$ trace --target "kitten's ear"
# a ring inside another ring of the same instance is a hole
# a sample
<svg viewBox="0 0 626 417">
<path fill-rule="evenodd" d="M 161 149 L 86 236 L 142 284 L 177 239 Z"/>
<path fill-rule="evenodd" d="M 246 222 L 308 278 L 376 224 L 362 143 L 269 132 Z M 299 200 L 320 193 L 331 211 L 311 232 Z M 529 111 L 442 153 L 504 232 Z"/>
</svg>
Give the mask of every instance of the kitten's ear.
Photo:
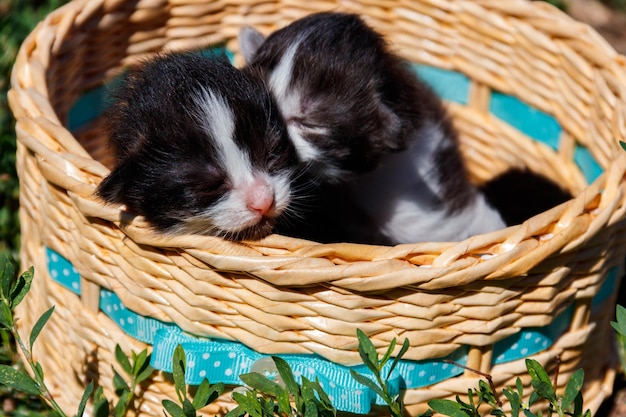
<svg viewBox="0 0 626 417">
<path fill-rule="evenodd" d="M 126 185 L 125 178 L 131 178 L 128 176 L 133 174 L 129 172 L 128 165 L 126 162 L 122 162 L 119 166 L 114 169 L 99 185 L 96 190 L 96 195 L 98 196 L 108 203 L 123 203 L 124 197 L 126 193 Z"/>
<path fill-rule="evenodd" d="M 240 50 L 246 61 L 248 63 L 252 62 L 253 59 L 261 45 L 264 43 L 265 39 L 261 32 L 249 26 L 244 26 L 240 31 L 238 37 L 239 44 Z"/>
</svg>

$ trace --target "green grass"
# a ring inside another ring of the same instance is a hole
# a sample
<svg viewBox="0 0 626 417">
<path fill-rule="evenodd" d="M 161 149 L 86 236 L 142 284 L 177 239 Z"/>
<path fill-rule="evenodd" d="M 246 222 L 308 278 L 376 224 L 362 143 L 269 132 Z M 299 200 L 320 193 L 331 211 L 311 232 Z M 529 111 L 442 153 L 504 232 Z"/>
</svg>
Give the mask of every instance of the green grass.
<svg viewBox="0 0 626 417">
<path fill-rule="evenodd" d="M 626 0 L 602 0 L 600 1 L 608 6 L 620 11 L 625 12 L 626 10 Z"/>
<path fill-rule="evenodd" d="M 0 167 L 0 253 L 6 253 L 16 259 L 19 246 L 19 223 L 17 213 L 18 205 L 19 186 L 15 168 L 15 141 L 14 120 L 8 107 L 6 92 L 10 85 L 10 73 L 20 45 L 36 24 L 52 10 L 63 4 L 67 0 L 0 0 Z"/>
<path fill-rule="evenodd" d="M 68 0 L 0 0 L 0 204 L 0 256 L 7 254 L 16 261 L 20 239 L 20 231 L 17 211 L 19 206 L 19 185 L 15 167 L 16 159 L 15 121 L 8 107 L 7 92 L 10 86 L 10 74 L 20 45 L 37 23 L 45 17 L 48 13 L 66 2 Z M 48 417 L 53 415 L 48 408 L 38 397 L 18 393 L 4 386 L 0 386 L 0 415 L 10 417 Z M 0 332 L 0 364 L 11 364 L 22 369 L 21 363 L 17 359 L 13 340 L 8 332 Z"/>
</svg>

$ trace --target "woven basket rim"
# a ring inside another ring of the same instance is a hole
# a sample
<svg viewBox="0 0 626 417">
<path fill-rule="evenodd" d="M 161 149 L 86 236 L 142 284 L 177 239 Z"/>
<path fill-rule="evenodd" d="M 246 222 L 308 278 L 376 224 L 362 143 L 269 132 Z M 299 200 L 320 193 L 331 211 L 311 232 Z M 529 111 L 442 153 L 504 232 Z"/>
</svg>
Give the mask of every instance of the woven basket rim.
<svg viewBox="0 0 626 417">
<path fill-rule="evenodd" d="M 325 244 L 276 235 L 257 241 L 247 241 L 239 243 L 228 242 L 218 238 L 203 236 L 165 236 L 154 233 L 139 216 L 126 226 L 119 223 L 121 206 L 105 205 L 92 195 L 96 185 L 110 171 L 100 163 L 92 160 L 77 141 L 58 119 L 53 110 L 41 101 L 46 96 L 45 84 L 20 88 L 19 75 L 27 71 L 34 80 L 45 80 L 44 67 L 29 67 L 27 57 L 33 47 L 55 49 L 58 38 L 50 42 L 58 25 L 71 18 L 80 20 L 100 11 L 98 7 L 101 2 L 79 0 L 61 7 L 50 15 L 32 32 L 22 48 L 14 66 L 9 100 L 20 128 L 30 132 L 41 130 L 59 135 L 64 142 L 37 143 L 35 138 L 20 138 L 23 143 L 54 164 L 64 166 L 69 179 L 65 185 L 85 215 L 114 221 L 135 243 L 161 248 L 179 248 L 203 250 L 216 247 L 229 257 L 274 257 L 289 256 L 300 257 L 339 256 L 344 253 L 367 254 L 362 260 L 397 259 L 419 253 L 441 252 L 434 265 L 445 267 L 462 257 L 484 258 L 485 253 L 494 255 L 537 235 L 549 223 L 555 224 L 558 232 L 568 232 L 568 227 L 574 218 L 572 210 L 589 204 L 588 191 L 598 192 L 606 183 L 612 197 L 620 188 L 619 200 L 624 198 L 617 178 L 625 165 L 625 155 L 616 156 L 611 168 L 591 184 L 585 192 L 545 213 L 532 217 L 522 224 L 470 238 L 460 242 L 428 242 L 400 244 L 393 247 L 349 243 Z M 625 79 L 626 59 L 618 54 L 591 30 L 553 8 L 542 5 L 529 6 L 522 1 L 515 1 L 505 6 L 494 0 L 480 0 L 474 5 L 470 2 L 448 3 L 449 7 L 473 8 L 478 5 L 496 10 L 506 8 L 510 15 L 536 19 L 542 29 L 564 36 L 571 36 L 572 29 L 563 23 L 567 18 L 579 32 L 580 28 L 596 42 L 601 42 L 601 47 L 594 52 L 598 61 L 602 60 L 610 71 L 619 73 L 620 78 Z M 561 246 L 571 248 L 578 242 L 588 240 L 596 227 L 591 227 L 585 232 L 579 230 L 569 234 L 575 241 Z M 34 106 L 37 117 L 30 117 L 20 108 Z M 561 23 L 547 26 L 544 22 L 557 17 Z M 602 217 L 596 208 L 595 213 L 589 215 L 595 219 Z M 608 200 L 600 206 L 612 206 Z M 70 160 L 63 160 L 70 154 L 74 155 Z M 553 221 L 550 216 L 560 216 Z M 611 221 L 617 221 L 614 214 Z"/>
</svg>

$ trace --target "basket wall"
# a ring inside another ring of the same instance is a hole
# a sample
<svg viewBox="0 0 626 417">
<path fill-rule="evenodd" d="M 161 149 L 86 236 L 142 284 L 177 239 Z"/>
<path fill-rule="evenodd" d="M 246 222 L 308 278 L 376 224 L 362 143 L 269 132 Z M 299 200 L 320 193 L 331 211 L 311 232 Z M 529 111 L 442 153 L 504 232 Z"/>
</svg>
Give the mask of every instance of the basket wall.
<svg viewBox="0 0 626 417">
<path fill-rule="evenodd" d="M 238 342 L 262 354 L 312 354 L 340 365 L 358 364 L 356 329 L 363 329 L 383 352 L 394 337 L 411 340 L 407 361 L 432 361 L 466 348 L 465 365 L 492 375 L 498 388 L 513 385 L 516 377 L 526 375 L 523 358 L 499 362 L 499 348 L 528 329 L 552 329 L 563 316 L 568 320 L 548 346 L 531 356 L 553 369 L 552 360 L 561 355 L 560 387 L 579 366 L 585 368 L 585 406 L 595 410 L 611 390 L 616 365 L 610 328 L 626 247 L 624 212 L 626 158 L 618 143 L 626 138 L 626 63 L 593 30 L 542 4 L 520 0 L 458 0 L 314 2 L 280 1 L 78 0 L 49 15 L 26 40 L 15 63 L 9 100 L 17 120 L 19 173 L 21 182 L 22 264 L 37 269 L 33 288 L 18 312 L 25 332 L 51 304 L 57 307 L 35 350 L 59 402 L 70 412 L 77 406 L 86 380 L 95 379 L 111 394 L 113 353 L 116 342 L 127 352 L 145 347 L 102 307 L 102 294 L 109 290 L 133 314 L 178 326 L 191 334 Z M 359 12 L 428 78 L 431 73 L 459 82 L 440 92 L 448 102 L 462 137 L 462 147 L 473 179 L 479 184 L 510 167 L 526 166 L 567 186 L 577 197 L 518 226 L 452 243 L 431 242 L 387 247 L 347 244 L 326 245 L 275 235 L 260 241 L 237 244 L 210 237 L 185 236 L 169 239 L 153 234 L 140 218 L 132 218 L 119 207 L 105 206 L 92 194 L 112 163 L 99 127 L 98 110 L 90 105 L 122 67 L 158 51 L 226 45 L 240 65 L 236 36 L 241 25 L 250 24 L 269 32 L 313 11 L 332 10 Z M 407 390 L 405 401 L 411 415 L 424 408 L 426 400 L 465 394 L 479 379 L 468 371 L 435 383 Z M 161 413 L 160 400 L 175 397 L 173 386 L 163 373 L 145 388 L 138 415 L 155 416 Z M 50 268 L 53 255 L 69 262 L 77 279 L 68 287 Z M 228 393 L 206 413 L 222 413 L 232 405 Z"/>
</svg>

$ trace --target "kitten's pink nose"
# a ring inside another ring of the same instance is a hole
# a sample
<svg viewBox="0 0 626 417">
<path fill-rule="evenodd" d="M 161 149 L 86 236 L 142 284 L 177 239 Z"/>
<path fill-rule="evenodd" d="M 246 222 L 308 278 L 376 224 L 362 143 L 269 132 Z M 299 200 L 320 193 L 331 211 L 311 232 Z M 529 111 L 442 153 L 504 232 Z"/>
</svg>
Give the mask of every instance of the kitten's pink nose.
<svg viewBox="0 0 626 417">
<path fill-rule="evenodd" d="M 266 215 L 272 207 L 274 203 L 273 191 L 267 182 L 261 179 L 257 179 L 249 186 L 246 203 L 248 208 L 249 209 L 261 215 Z"/>
</svg>

